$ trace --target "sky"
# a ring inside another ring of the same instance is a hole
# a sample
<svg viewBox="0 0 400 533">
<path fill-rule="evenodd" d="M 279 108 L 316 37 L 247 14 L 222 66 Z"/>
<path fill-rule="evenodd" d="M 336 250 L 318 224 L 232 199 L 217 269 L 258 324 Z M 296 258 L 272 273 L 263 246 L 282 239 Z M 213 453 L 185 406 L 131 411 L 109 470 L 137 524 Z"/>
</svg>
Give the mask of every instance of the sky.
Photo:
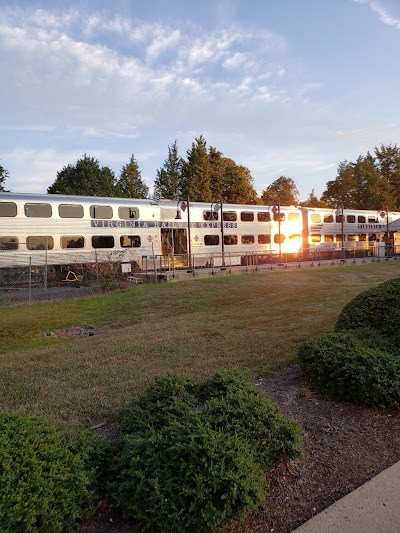
<svg viewBox="0 0 400 533">
<path fill-rule="evenodd" d="M 75 164 L 85 153 L 112 169 L 117 176 L 133 154 L 138 162 L 142 177 L 151 190 L 157 174 L 168 156 L 168 147 L 177 141 L 180 156 L 185 157 L 196 137 L 202 135 L 208 144 L 250 170 L 258 194 L 281 176 L 293 178 L 303 200 L 313 191 L 319 197 L 326 188 L 326 182 L 335 179 L 339 162 L 355 160 L 377 146 L 400 143 L 400 0 L 394 0 L 135 0 L 48 0 L 0 0 L 0 164 L 10 173 L 5 186 L 13 192 L 44 193 L 65 166 Z"/>
</svg>

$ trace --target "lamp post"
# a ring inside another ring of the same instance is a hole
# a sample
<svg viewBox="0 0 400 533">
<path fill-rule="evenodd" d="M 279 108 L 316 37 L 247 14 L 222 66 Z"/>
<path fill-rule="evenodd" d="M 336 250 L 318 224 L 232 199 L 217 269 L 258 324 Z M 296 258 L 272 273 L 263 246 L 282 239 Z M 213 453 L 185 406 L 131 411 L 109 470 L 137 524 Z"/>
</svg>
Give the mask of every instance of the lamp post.
<svg viewBox="0 0 400 533">
<path fill-rule="evenodd" d="M 279 197 L 277 201 L 277 206 L 273 206 L 272 209 L 273 215 L 274 213 L 274 219 L 277 215 L 278 221 L 278 225 L 279 245 L 279 260 L 281 260 L 281 219 L 280 202 Z"/>
<path fill-rule="evenodd" d="M 341 229 L 342 247 L 342 258 L 345 259 L 344 237 L 344 207 L 342 203 L 341 207 L 336 210 L 336 215 L 341 217 Z"/>
<path fill-rule="evenodd" d="M 221 197 L 219 200 L 211 205 L 211 211 L 212 211 L 216 212 L 218 217 L 218 212 L 220 209 L 221 213 L 221 241 L 222 261 L 222 266 L 225 266 L 224 247 L 224 229 L 223 208 L 223 201 Z M 214 205 L 214 210 L 213 208 Z"/>
<path fill-rule="evenodd" d="M 187 239 L 188 237 L 187 245 L 187 249 L 189 268 L 191 268 L 192 261 L 191 260 L 191 239 L 190 216 L 190 199 L 188 194 L 185 200 L 178 200 L 177 205 L 177 213 L 175 219 L 179 220 L 183 218 L 181 215 L 180 210 L 185 211 L 187 208 Z"/>
</svg>

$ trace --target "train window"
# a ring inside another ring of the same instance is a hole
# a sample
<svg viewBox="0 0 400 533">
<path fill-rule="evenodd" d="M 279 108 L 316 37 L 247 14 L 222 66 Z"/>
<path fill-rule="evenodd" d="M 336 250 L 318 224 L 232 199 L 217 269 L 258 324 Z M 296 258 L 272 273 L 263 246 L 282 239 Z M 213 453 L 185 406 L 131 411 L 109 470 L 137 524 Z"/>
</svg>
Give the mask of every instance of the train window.
<svg viewBox="0 0 400 533">
<path fill-rule="evenodd" d="M 358 240 L 363 242 L 367 241 L 367 235 L 365 234 L 359 234 L 358 236 Z"/>
<path fill-rule="evenodd" d="M 369 241 L 376 241 L 377 237 L 376 234 L 369 234 Z"/>
<path fill-rule="evenodd" d="M 205 235 L 204 240 L 205 245 L 219 245 L 220 242 L 219 235 Z"/>
<path fill-rule="evenodd" d="M 339 215 L 336 215 L 336 223 L 340 223 L 345 222 L 345 216 L 341 214 L 337 214 Z"/>
<path fill-rule="evenodd" d="M 298 213 L 289 213 L 288 216 L 288 221 L 291 222 L 298 222 L 300 219 L 300 214 Z"/>
<path fill-rule="evenodd" d="M 28 217 L 33 217 L 50 218 L 52 215 L 52 208 L 50 204 L 44 203 L 26 203 L 24 207 L 25 215 Z"/>
<path fill-rule="evenodd" d="M 53 237 L 49 236 L 28 236 L 26 240 L 26 245 L 28 250 L 50 250 L 54 248 L 54 241 Z"/>
<path fill-rule="evenodd" d="M 334 242 L 334 236 L 332 235 L 325 235 L 324 238 L 324 242 Z"/>
<path fill-rule="evenodd" d="M 274 214 L 273 212 L 273 220 L 277 222 L 284 222 L 285 220 L 285 213 L 283 213 L 277 210 Z"/>
<path fill-rule="evenodd" d="M 118 215 L 121 220 L 138 219 L 139 217 L 139 211 L 137 208 L 129 207 L 119 207 L 118 210 Z"/>
<path fill-rule="evenodd" d="M 366 223 L 366 217 L 364 216 L 359 215 L 357 218 L 358 223 Z"/>
<path fill-rule="evenodd" d="M 241 211 L 240 217 L 241 221 L 247 222 L 246 221 L 250 222 L 254 221 L 254 213 L 252 212 L 247 212 L 243 211 L 242 213 Z"/>
<path fill-rule="evenodd" d="M 378 222 L 378 218 L 375 216 L 369 216 L 368 219 L 368 223 L 376 223 Z"/>
<path fill-rule="evenodd" d="M 223 220 L 226 221 L 236 221 L 237 219 L 237 213 L 234 211 L 224 211 L 223 214 Z"/>
<path fill-rule="evenodd" d="M 84 213 L 83 206 L 78 204 L 60 204 L 58 207 L 58 211 L 60 218 L 83 218 Z"/>
<path fill-rule="evenodd" d="M 5 236 L 7 237 L 0 237 L 0 250 L 17 250 L 18 248 L 18 238 L 16 237 L 9 237 Z"/>
<path fill-rule="evenodd" d="M 316 213 L 312 213 L 311 216 L 311 222 L 316 223 L 320 223 L 321 221 L 321 215 Z"/>
<path fill-rule="evenodd" d="M 298 234 L 291 234 L 290 236 L 289 234 L 289 239 L 291 240 L 296 239 L 300 239 L 300 235 Z"/>
<path fill-rule="evenodd" d="M 347 238 L 348 241 L 358 241 L 358 235 L 348 235 Z"/>
<path fill-rule="evenodd" d="M 61 248 L 65 249 L 66 248 L 84 248 L 84 237 L 82 236 L 65 236 L 61 237 Z"/>
<path fill-rule="evenodd" d="M 120 238 L 120 246 L 124 248 L 139 247 L 141 246 L 141 240 L 140 236 L 136 235 L 122 235 Z"/>
<path fill-rule="evenodd" d="M 0 217 L 15 217 L 17 214 L 17 207 L 15 203 L 11 202 L 0 202 Z"/>
<path fill-rule="evenodd" d="M 257 215 L 258 222 L 270 222 L 271 220 L 271 215 L 269 211 L 265 212 L 258 212 Z"/>
<path fill-rule="evenodd" d="M 323 216 L 325 217 L 324 218 L 323 222 L 326 223 L 333 223 L 334 219 L 333 220 L 333 215 L 331 214 L 327 214 Z"/>
<path fill-rule="evenodd" d="M 286 236 L 282 234 L 275 234 L 274 237 L 274 243 L 284 243 Z"/>
<path fill-rule="evenodd" d="M 254 235 L 242 235 L 241 239 L 241 243 L 244 244 L 254 244 L 255 240 Z"/>
<path fill-rule="evenodd" d="M 258 237 L 258 244 L 270 244 L 271 242 L 271 238 L 270 234 L 259 234 Z"/>
<path fill-rule="evenodd" d="M 356 222 L 356 218 L 355 215 L 347 215 L 347 222 L 350 223 L 354 223 Z"/>
<path fill-rule="evenodd" d="M 114 237 L 112 236 L 92 236 L 92 247 L 95 248 L 113 248 L 114 246 Z"/>
<path fill-rule="evenodd" d="M 342 242 L 342 234 L 336 234 L 336 242 Z"/>
<path fill-rule="evenodd" d="M 224 244 L 229 246 L 230 245 L 237 245 L 238 243 L 238 236 L 236 235 L 224 235 Z"/>
<path fill-rule="evenodd" d="M 317 243 L 321 242 L 321 235 L 311 235 L 311 242 L 313 243 Z"/>
<path fill-rule="evenodd" d="M 91 218 L 96 219 L 111 219 L 113 216 L 113 211 L 111 206 L 101 206 L 94 205 L 90 206 L 90 214 Z"/>
<path fill-rule="evenodd" d="M 206 221 L 214 220 L 218 220 L 218 212 L 214 211 L 203 211 L 203 219 Z"/>
</svg>

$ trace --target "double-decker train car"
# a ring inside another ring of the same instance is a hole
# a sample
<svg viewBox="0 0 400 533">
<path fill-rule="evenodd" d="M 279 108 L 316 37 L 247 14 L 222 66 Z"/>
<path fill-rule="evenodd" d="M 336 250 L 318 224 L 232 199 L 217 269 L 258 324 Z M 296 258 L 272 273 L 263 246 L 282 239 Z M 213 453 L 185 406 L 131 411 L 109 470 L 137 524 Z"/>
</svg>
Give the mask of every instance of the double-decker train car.
<svg viewBox="0 0 400 533">
<path fill-rule="evenodd" d="M 0 193 L 0 268 L 26 264 L 28 258 L 32 265 L 45 263 L 52 265 L 79 263 L 118 261 L 134 263 L 142 270 L 154 256 L 186 256 L 194 259 L 197 266 L 208 265 L 211 257 L 235 256 L 236 264 L 253 253 L 271 257 L 284 254 L 289 260 L 316 249 L 327 252 L 338 248 L 364 250 L 369 248 L 376 240 L 389 237 L 387 229 L 390 223 L 400 218 L 400 213 L 310 208 L 291 206 L 246 205 L 158 200 L 8 193 Z"/>
</svg>

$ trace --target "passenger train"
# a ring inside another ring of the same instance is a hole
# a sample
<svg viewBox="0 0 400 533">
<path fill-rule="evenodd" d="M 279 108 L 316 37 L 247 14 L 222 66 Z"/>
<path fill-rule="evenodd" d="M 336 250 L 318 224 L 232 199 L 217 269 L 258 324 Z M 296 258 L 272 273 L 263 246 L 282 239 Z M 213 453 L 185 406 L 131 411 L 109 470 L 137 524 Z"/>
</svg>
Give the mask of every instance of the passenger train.
<svg viewBox="0 0 400 533">
<path fill-rule="evenodd" d="M 210 258 L 234 256 L 240 262 L 254 254 L 269 258 L 284 255 L 289 261 L 316 251 L 328 254 L 337 249 L 366 253 L 377 240 L 389 237 L 389 224 L 400 218 L 400 212 L 385 212 L 288 206 L 245 205 L 183 201 L 27 194 L 17 193 L 0 193 L 0 268 L 26 264 L 28 256 L 32 264 L 47 264 L 63 264 L 118 260 L 137 265 L 141 270 L 156 257 L 188 256 L 198 266 L 210 264 Z"/>
</svg>

